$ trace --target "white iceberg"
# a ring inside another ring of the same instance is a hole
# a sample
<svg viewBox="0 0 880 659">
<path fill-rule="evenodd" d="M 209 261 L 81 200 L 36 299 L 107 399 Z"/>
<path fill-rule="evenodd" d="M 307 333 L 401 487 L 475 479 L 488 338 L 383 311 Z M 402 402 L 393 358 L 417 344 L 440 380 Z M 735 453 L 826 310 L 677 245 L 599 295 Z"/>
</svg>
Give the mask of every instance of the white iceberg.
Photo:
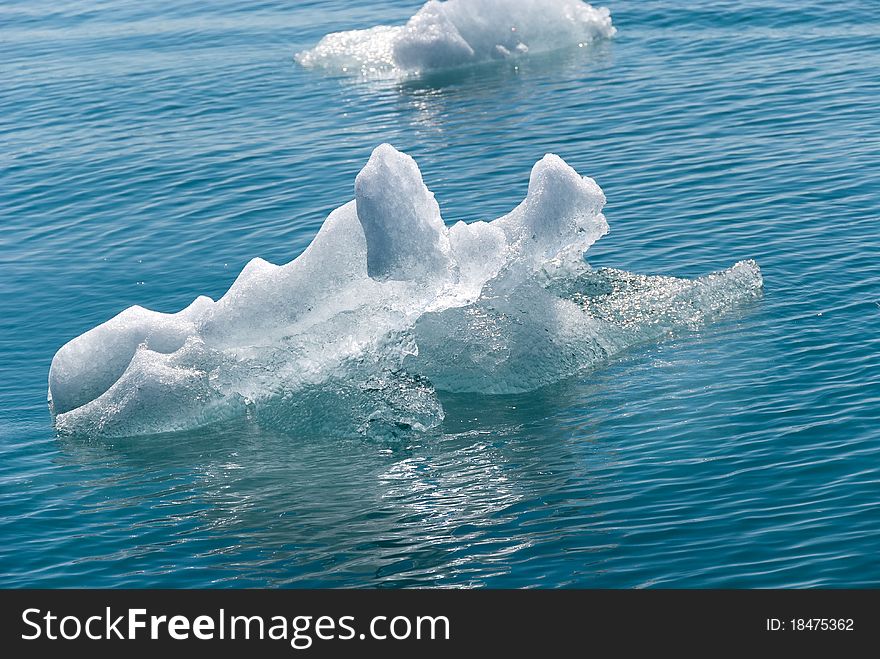
<svg viewBox="0 0 880 659">
<path fill-rule="evenodd" d="M 49 400 L 59 431 L 109 436 L 147 434 L 188 429 L 247 413 L 284 425 L 299 421 L 334 432 L 380 427 L 425 428 L 437 425 L 444 416 L 436 391 L 500 394 L 527 391 L 573 374 L 635 344 L 702 323 L 761 290 L 761 272 L 753 261 L 740 262 L 731 269 L 695 280 L 635 275 L 615 270 L 589 268 L 582 254 L 609 229 L 602 211 L 606 197 L 594 180 L 579 175 L 556 155 L 547 155 L 532 168 L 527 198 L 511 212 L 491 222 L 445 224 L 414 160 L 386 144 L 377 147 L 356 180 L 355 199 L 331 213 L 310 245 L 297 259 L 280 266 L 254 258 L 218 302 L 202 296 L 174 315 L 133 307 L 64 345 L 54 357 L 49 374 Z"/>
<path fill-rule="evenodd" d="M 578 0 L 429 0 L 404 26 L 384 26 L 328 34 L 313 48 L 296 54 L 295 59 L 300 65 L 345 73 L 375 74 L 398 72 L 412 74 L 519 56 L 528 53 L 538 53 L 585 45 L 597 39 L 612 37 L 616 31 L 612 24 L 609 9 L 602 7 L 597 8 Z"/>
</svg>

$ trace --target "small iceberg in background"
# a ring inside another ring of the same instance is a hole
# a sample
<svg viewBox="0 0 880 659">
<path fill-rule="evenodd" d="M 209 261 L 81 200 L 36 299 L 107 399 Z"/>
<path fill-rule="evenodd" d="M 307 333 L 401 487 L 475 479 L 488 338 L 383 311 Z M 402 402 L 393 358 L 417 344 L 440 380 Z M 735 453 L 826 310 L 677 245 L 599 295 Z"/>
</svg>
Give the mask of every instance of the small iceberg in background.
<svg viewBox="0 0 880 659">
<path fill-rule="evenodd" d="M 634 345 L 700 325 L 742 301 L 759 296 L 763 281 L 757 263 L 745 260 L 727 270 L 694 280 L 636 275 L 619 270 L 590 268 L 583 253 L 609 229 L 602 213 L 606 198 L 594 180 L 581 176 L 556 155 L 547 155 L 532 168 L 527 197 L 513 211 L 491 222 L 445 224 L 414 160 L 386 144 L 377 147 L 355 181 L 355 199 L 331 213 L 307 250 L 281 267 L 258 258 L 248 263 L 225 295 L 217 301 L 201 296 L 178 314 L 159 313 L 135 306 L 67 343 L 54 357 L 49 374 L 49 398 L 58 431 L 98 436 L 129 436 L 189 429 L 243 415 L 282 427 L 328 433 L 379 433 L 436 427 L 445 415 L 437 391 L 501 394 L 524 392 L 558 381 Z"/>
<path fill-rule="evenodd" d="M 610 38 L 615 32 L 608 8 L 597 8 L 578 0 L 430 0 L 403 26 L 384 26 L 328 34 L 313 48 L 296 54 L 295 60 L 304 67 L 321 68 L 335 72 L 367 75 L 400 74 L 417 75 L 424 72 L 444 69 L 585 45 L 599 38 Z"/>
</svg>

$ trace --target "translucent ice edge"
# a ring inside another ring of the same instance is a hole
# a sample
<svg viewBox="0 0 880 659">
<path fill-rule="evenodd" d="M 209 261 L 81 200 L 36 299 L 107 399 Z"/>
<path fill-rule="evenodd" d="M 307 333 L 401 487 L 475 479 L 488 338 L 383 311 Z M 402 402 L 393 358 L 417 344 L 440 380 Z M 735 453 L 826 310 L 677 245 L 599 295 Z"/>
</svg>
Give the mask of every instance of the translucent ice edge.
<svg viewBox="0 0 880 659">
<path fill-rule="evenodd" d="M 444 2 L 429 0 L 404 26 L 384 26 L 327 34 L 314 48 L 298 53 L 294 59 L 303 66 L 321 68 L 337 72 L 368 75 L 399 72 L 415 74 L 426 71 L 444 69 L 493 60 L 501 60 L 523 55 L 586 45 L 595 39 L 612 37 L 615 32 L 608 8 L 596 8 L 580 0 L 448 0 Z"/>
<path fill-rule="evenodd" d="M 513 211 L 491 222 L 445 224 L 414 160 L 385 143 L 377 148 L 355 181 L 355 199 L 331 213 L 307 250 L 281 267 L 257 258 L 248 263 L 225 295 L 217 301 L 202 296 L 177 314 L 160 313 L 135 306 L 67 343 L 54 357 L 49 374 L 49 398 L 58 431 L 100 436 L 127 436 L 183 430 L 245 414 L 278 426 L 330 433 L 380 433 L 436 427 L 444 417 L 437 391 L 501 394 L 528 391 L 569 376 L 638 343 L 656 339 L 680 329 L 696 327 L 743 300 L 760 295 L 762 276 L 756 263 L 744 260 L 727 270 L 693 280 L 639 275 L 611 269 L 592 269 L 583 259 L 584 252 L 609 229 L 602 211 L 606 198 L 594 180 L 579 175 L 556 155 L 547 155 L 532 168 L 527 197 Z"/>
</svg>

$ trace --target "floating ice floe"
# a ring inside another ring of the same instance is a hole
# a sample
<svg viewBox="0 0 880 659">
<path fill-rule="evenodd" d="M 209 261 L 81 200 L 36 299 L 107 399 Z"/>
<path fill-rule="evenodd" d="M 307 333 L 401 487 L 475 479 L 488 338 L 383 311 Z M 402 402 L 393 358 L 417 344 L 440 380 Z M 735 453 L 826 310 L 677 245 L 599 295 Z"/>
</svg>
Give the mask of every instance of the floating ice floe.
<svg viewBox="0 0 880 659">
<path fill-rule="evenodd" d="M 444 419 L 438 391 L 502 394 L 528 391 L 572 375 L 638 343 L 656 339 L 680 329 L 697 327 L 734 305 L 760 294 L 763 279 L 756 263 L 744 260 L 727 270 L 694 280 L 636 275 L 618 270 L 590 268 L 583 253 L 607 231 L 603 192 L 592 179 L 580 176 L 559 157 L 548 154 L 533 167 L 525 200 L 511 212 L 491 222 L 444 224 L 438 205 L 413 159 L 386 144 L 377 147 L 355 181 L 355 199 L 331 213 L 309 247 L 293 261 L 279 267 L 258 258 L 248 263 L 226 294 L 216 301 L 201 296 L 180 313 L 166 314 L 135 306 L 67 343 L 54 357 L 49 374 L 49 398 L 58 431 L 105 436 L 135 435 L 184 430 L 247 413 L 269 423 L 333 433 L 433 428 Z"/>
<path fill-rule="evenodd" d="M 429 0 L 404 26 L 384 26 L 328 34 L 313 48 L 296 54 L 295 59 L 300 65 L 345 73 L 372 75 L 397 72 L 411 74 L 515 57 L 529 53 L 538 53 L 585 45 L 597 39 L 611 37 L 615 32 L 608 8 L 596 8 L 580 0 L 448 0 L 444 2 Z"/>
</svg>

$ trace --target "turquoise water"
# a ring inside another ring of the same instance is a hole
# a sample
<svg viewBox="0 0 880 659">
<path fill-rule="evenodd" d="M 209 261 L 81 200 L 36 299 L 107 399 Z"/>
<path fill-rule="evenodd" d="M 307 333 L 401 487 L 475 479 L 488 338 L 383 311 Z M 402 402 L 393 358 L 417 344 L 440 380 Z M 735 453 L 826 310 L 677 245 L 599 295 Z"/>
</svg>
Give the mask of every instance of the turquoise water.
<svg viewBox="0 0 880 659">
<path fill-rule="evenodd" d="M 419 2 L 356 5 L 343 1 L 215 3 L 52 2 L 4 2 L 0 15 L 0 586 L 384 586 L 783 587 L 880 585 L 880 341 L 876 330 L 880 317 L 880 6 L 873 0 L 844 3 L 761 1 L 701 3 L 695 10 L 653 0 L 609 2 L 618 36 L 587 48 L 406 81 L 360 80 L 302 70 L 291 57 L 331 31 L 405 22 Z M 202 293 L 219 298 L 250 257 L 286 263 L 308 245 L 327 213 L 353 197 L 353 179 L 377 144 L 386 140 L 415 157 L 447 220 L 494 218 L 524 197 L 532 163 L 552 151 L 603 186 L 611 232 L 589 251 L 590 263 L 645 273 L 696 276 L 751 257 L 761 263 L 765 295 L 706 328 L 632 350 L 603 366 L 547 388 L 517 396 L 440 395 L 447 416 L 440 431 L 389 439 L 281 432 L 243 421 L 177 435 L 111 440 L 56 437 L 46 403 L 46 379 L 52 356 L 63 343 L 133 304 L 174 312 Z"/>
</svg>

